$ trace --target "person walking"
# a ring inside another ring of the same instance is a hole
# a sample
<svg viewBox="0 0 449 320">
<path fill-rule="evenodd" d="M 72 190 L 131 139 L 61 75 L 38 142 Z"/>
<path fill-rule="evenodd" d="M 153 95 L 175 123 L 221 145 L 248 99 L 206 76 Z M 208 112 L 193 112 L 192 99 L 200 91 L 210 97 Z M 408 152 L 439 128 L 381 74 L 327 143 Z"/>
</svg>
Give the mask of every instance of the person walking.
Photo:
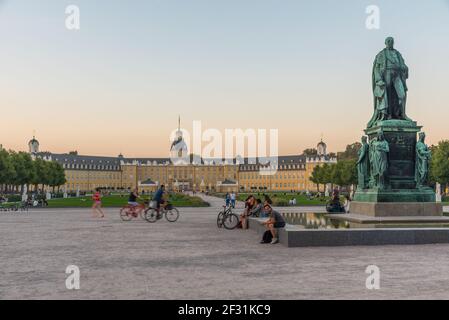
<svg viewBox="0 0 449 320">
<path fill-rule="evenodd" d="M 105 217 L 104 213 L 102 209 L 102 198 L 99 190 L 98 188 L 94 194 L 93 194 L 92 198 L 93 202 L 92 211 L 94 217 L 98 217 L 103 218 Z"/>
</svg>

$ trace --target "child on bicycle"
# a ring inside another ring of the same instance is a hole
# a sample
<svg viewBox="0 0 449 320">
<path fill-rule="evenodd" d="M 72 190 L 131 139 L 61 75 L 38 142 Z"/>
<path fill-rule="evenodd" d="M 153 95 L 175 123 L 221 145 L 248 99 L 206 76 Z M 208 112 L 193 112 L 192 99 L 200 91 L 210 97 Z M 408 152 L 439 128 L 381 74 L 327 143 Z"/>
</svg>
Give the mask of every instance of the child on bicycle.
<svg viewBox="0 0 449 320">
<path fill-rule="evenodd" d="M 138 190 L 136 187 L 130 194 L 128 200 L 128 204 L 133 207 L 135 207 L 139 206 L 139 203 L 137 201 L 137 199 L 141 198 L 139 196 Z"/>
</svg>

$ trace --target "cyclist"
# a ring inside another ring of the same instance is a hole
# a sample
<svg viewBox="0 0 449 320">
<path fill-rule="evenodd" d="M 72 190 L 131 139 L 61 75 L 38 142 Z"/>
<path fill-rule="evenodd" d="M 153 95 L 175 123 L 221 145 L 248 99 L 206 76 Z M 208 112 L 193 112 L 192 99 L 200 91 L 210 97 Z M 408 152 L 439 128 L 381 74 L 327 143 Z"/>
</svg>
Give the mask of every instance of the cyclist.
<svg viewBox="0 0 449 320">
<path fill-rule="evenodd" d="M 158 189 L 153 197 L 153 202 L 154 200 L 157 204 L 157 207 L 158 217 L 159 215 L 160 210 L 161 204 L 164 209 L 167 203 L 164 199 L 165 190 L 165 186 L 164 185 L 160 185 L 162 186 Z"/>
<path fill-rule="evenodd" d="M 144 207 L 136 201 L 138 200 L 136 199 L 141 199 L 138 192 L 138 188 L 134 188 L 136 189 L 133 189 L 129 196 L 128 200 L 128 204 L 133 212 L 133 215 L 135 215 L 144 209 Z"/>
</svg>

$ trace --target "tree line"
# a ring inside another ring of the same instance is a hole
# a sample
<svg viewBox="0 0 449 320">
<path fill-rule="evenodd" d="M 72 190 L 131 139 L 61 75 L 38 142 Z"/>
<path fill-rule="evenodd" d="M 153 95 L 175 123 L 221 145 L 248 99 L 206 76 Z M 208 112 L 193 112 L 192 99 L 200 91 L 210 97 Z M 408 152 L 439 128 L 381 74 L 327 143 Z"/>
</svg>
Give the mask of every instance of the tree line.
<svg viewBox="0 0 449 320">
<path fill-rule="evenodd" d="M 0 193 L 23 193 L 25 185 L 26 187 L 34 186 L 34 190 L 44 190 L 46 186 L 52 187 L 53 191 L 66 183 L 65 173 L 63 168 L 59 163 L 55 162 L 45 161 L 39 158 L 33 159 L 27 152 L 18 152 L 10 151 L 0 148 Z"/>
<path fill-rule="evenodd" d="M 449 184 L 449 140 L 445 140 L 440 142 L 437 146 L 431 146 L 430 149 L 432 153 L 432 157 L 430 165 L 430 180 L 431 184 L 440 183 L 445 191 Z"/>
<path fill-rule="evenodd" d="M 358 181 L 357 176 L 357 166 L 358 152 L 361 147 L 361 143 L 357 142 L 347 146 L 345 151 L 337 153 L 338 163 L 334 164 L 325 164 L 322 166 L 315 167 L 311 175 L 310 180 L 317 185 L 317 190 L 320 191 L 320 186 L 328 184 L 346 187 L 353 185 L 357 185 Z M 437 182 L 441 184 L 444 191 L 449 184 L 449 140 L 444 140 L 435 146 L 431 146 L 432 157 L 430 165 L 430 184 L 435 185 Z"/>
</svg>

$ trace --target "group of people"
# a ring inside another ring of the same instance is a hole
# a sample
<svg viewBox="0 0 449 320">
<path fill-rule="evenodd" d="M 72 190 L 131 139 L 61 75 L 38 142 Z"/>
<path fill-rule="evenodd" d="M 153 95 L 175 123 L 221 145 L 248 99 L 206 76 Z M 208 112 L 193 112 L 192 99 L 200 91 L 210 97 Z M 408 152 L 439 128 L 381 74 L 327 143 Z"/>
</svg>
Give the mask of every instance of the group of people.
<svg viewBox="0 0 449 320">
<path fill-rule="evenodd" d="M 340 196 L 340 192 L 338 189 L 334 189 L 330 200 L 326 205 L 326 209 L 328 213 L 349 213 L 350 209 L 350 205 L 351 201 L 349 195 L 346 195 L 344 204 L 341 203 Z"/>
<path fill-rule="evenodd" d="M 261 243 L 266 243 L 277 244 L 279 240 L 277 232 L 277 229 L 285 227 L 285 221 L 282 215 L 277 211 L 272 208 L 272 201 L 268 195 L 265 195 L 263 203 L 260 198 L 257 198 L 253 195 L 251 195 L 246 198 L 245 203 L 245 208 L 243 212 L 240 216 L 240 221 L 239 225 L 243 230 L 248 229 L 248 219 L 250 216 L 264 218 L 269 218 L 263 222 L 267 230 L 267 231 L 262 240 Z M 235 208 L 235 201 L 233 206 Z"/>
<path fill-rule="evenodd" d="M 104 213 L 102 209 L 102 197 L 101 190 L 97 189 L 95 193 L 93 194 L 92 198 L 93 202 L 92 211 L 94 217 L 104 218 L 105 217 Z M 156 205 L 156 209 L 158 210 L 162 207 L 165 207 L 168 203 L 164 196 L 166 195 L 165 186 L 161 185 L 152 198 Z M 142 199 L 139 194 L 137 187 L 130 192 L 128 199 L 128 205 L 133 208 L 136 208 L 140 206 L 137 200 Z"/>
<path fill-rule="evenodd" d="M 232 193 L 227 193 L 225 196 L 226 205 L 227 207 L 232 206 L 230 207 L 235 208 L 236 202 L 236 196 L 235 192 L 230 192 Z"/>
</svg>

